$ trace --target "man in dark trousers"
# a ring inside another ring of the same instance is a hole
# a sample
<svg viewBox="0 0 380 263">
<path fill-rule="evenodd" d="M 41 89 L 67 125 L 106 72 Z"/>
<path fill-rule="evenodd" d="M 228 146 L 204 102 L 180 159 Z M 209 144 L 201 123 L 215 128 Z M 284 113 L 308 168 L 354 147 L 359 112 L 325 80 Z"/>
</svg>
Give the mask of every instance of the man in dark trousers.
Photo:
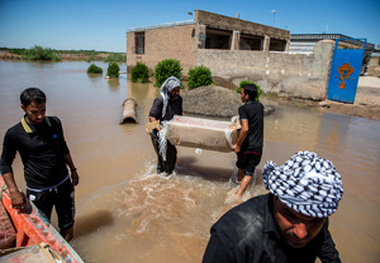
<svg viewBox="0 0 380 263">
<path fill-rule="evenodd" d="M 61 234 L 66 240 L 70 240 L 73 236 L 74 216 L 75 212 L 74 193 L 74 188 L 79 182 L 79 177 L 65 140 L 61 123 L 57 117 L 49 117 L 45 116 L 46 110 L 46 96 L 39 88 L 28 88 L 20 94 L 21 107 L 26 114 L 19 123 L 7 130 L 4 138 L 3 147 L 0 164 L 1 173 L 8 188 L 11 196 L 12 206 L 22 212 L 26 212 L 27 202 L 17 186 L 14 177 L 12 165 L 18 151 L 24 166 L 24 177 L 26 182 L 27 194 L 27 198 L 35 204 L 38 209 L 44 213 L 49 220 L 54 205 L 58 216 L 58 224 Z M 71 174 L 71 179 L 67 167 L 69 167 Z"/>
<path fill-rule="evenodd" d="M 238 110 L 240 121 L 242 127 L 240 131 L 239 136 L 233 148 L 237 155 L 238 179 L 241 183 L 237 194 L 238 198 L 242 196 L 251 180 L 251 179 L 255 172 L 256 166 L 260 163 L 263 145 L 263 121 L 264 115 L 263 106 L 260 102 L 256 101 L 257 95 L 257 87 L 252 84 L 246 84 L 242 86 L 240 96 L 244 105 L 240 106 Z"/>
<path fill-rule="evenodd" d="M 182 97 L 179 95 L 180 91 L 181 83 L 179 79 L 171 75 L 163 84 L 160 89 L 160 96 L 155 99 L 149 114 L 149 121 L 152 122 L 159 120 L 160 124 L 166 121 L 170 121 L 175 115 L 182 115 L 183 110 L 182 101 Z M 171 174 L 174 169 L 176 163 L 177 155 L 176 147 L 164 138 L 160 137 L 160 126 L 159 126 L 150 133 L 154 149 L 157 154 L 158 161 L 157 162 L 157 173 L 164 173 Z"/>
<path fill-rule="evenodd" d="M 274 162 L 268 161 L 263 169 L 263 179 L 266 187 L 271 193 L 252 198 L 227 212 L 211 227 L 211 237 L 203 258 L 203 263 L 222 263 L 245 262 L 249 263 L 274 262 L 304 263 L 315 262 L 317 257 L 323 262 L 340 262 L 339 255 L 328 228 L 328 217 L 337 210 L 338 204 L 342 197 L 343 189 L 341 177 L 332 163 L 313 152 L 302 151 L 295 154 L 281 166 L 277 166 Z"/>
</svg>

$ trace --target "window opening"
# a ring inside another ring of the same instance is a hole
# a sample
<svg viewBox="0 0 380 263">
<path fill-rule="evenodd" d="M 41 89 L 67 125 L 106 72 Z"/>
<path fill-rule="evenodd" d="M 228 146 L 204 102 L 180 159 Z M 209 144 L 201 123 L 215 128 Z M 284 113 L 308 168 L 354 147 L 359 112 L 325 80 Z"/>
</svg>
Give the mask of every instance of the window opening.
<svg viewBox="0 0 380 263">
<path fill-rule="evenodd" d="M 135 53 L 138 54 L 144 54 L 145 52 L 145 46 L 144 48 L 145 40 L 145 32 L 137 32 L 139 33 L 135 33 Z"/>
</svg>

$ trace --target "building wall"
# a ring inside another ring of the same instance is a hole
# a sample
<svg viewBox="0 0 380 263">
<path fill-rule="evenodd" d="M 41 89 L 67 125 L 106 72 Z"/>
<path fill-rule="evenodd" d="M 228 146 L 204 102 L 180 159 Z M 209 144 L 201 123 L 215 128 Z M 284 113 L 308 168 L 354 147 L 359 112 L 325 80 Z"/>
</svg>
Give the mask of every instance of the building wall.
<svg viewBox="0 0 380 263">
<path fill-rule="evenodd" d="M 327 89 L 330 70 L 334 47 L 334 41 L 328 40 L 324 40 L 317 43 L 314 49 L 314 53 L 310 55 L 300 54 L 292 54 L 281 52 L 243 51 L 212 50 L 202 49 L 198 49 L 198 65 L 204 65 L 210 69 L 214 77 L 223 79 L 231 82 L 237 87 L 242 80 L 249 78 L 259 84 L 263 91 L 267 93 L 273 93 L 283 97 L 294 97 L 317 100 L 322 100 L 326 98 Z"/>
<path fill-rule="evenodd" d="M 144 54 L 135 54 L 135 32 L 127 33 L 127 64 L 128 70 L 139 62 L 143 62 L 153 71 L 154 67 L 162 60 L 171 58 L 179 60 L 183 69 L 183 75 L 185 76 L 190 68 L 195 66 L 197 60 L 198 38 L 199 30 L 197 24 L 188 25 L 158 28 L 149 30 L 145 30 L 145 50 Z"/>
<path fill-rule="evenodd" d="M 260 85 L 263 91 L 267 93 L 272 93 L 285 97 L 296 97 L 317 100 L 322 100 L 326 98 L 329 75 L 335 42 L 331 40 L 320 40 L 314 47 L 312 54 L 291 54 L 287 52 L 282 52 L 250 50 L 234 50 L 235 46 L 230 44 L 232 50 L 224 49 L 207 49 L 206 42 L 207 32 L 212 32 L 209 30 L 231 31 L 231 41 L 235 42 L 234 37 L 238 31 L 245 39 L 249 35 L 254 38 L 260 38 L 258 44 L 262 45 L 264 50 L 269 50 L 271 37 L 278 41 L 277 45 L 287 44 L 285 50 L 289 50 L 289 31 L 274 28 L 257 24 L 242 20 L 222 16 L 197 10 L 194 24 L 170 25 L 136 29 L 127 33 L 127 64 L 128 70 L 139 62 L 144 62 L 153 73 L 154 68 L 160 61 L 170 58 L 179 60 L 183 69 L 183 76 L 186 80 L 188 70 L 198 65 L 203 65 L 211 69 L 214 79 L 237 87 L 241 81 L 248 78 L 253 80 Z M 145 54 L 135 54 L 135 32 L 145 32 Z"/>
<path fill-rule="evenodd" d="M 380 56 L 373 56 L 375 57 L 371 57 L 368 70 L 367 72 L 367 76 L 380 77 Z"/>
</svg>

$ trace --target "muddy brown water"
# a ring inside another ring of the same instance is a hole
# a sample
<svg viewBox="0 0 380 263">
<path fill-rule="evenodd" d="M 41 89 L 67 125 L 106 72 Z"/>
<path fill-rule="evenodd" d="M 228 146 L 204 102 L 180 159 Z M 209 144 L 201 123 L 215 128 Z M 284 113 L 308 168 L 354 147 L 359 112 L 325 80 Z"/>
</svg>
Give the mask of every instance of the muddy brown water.
<svg viewBox="0 0 380 263">
<path fill-rule="evenodd" d="M 80 183 L 76 190 L 76 237 L 71 243 L 86 262 L 200 262 L 209 237 L 209 228 L 225 212 L 240 202 L 232 196 L 237 187 L 235 183 L 234 154 L 178 147 L 179 155 L 175 174 L 168 177 L 155 174 L 156 156 L 144 128 L 152 101 L 160 92 L 150 84 L 134 84 L 128 81 L 126 75 L 121 75 L 119 79 L 107 81 L 102 77 L 87 76 L 86 71 L 90 64 L 84 62 L 36 63 L 0 61 L 0 136 L 2 141 L 6 129 L 21 119 L 22 112 L 19 106 L 19 94 L 25 87 L 38 86 L 47 93 L 47 114 L 59 116 L 64 124 L 65 135 L 80 175 Z M 244 200 L 259 194 L 266 193 L 260 175 L 266 160 L 272 160 L 280 165 L 298 150 L 312 150 L 333 162 L 342 176 L 345 191 L 338 210 L 331 218 L 330 228 L 343 262 L 378 262 L 380 255 L 380 196 L 379 192 L 380 156 L 380 122 L 361 118 L 315 112 L 272 100 L 263 102 L 276 106 L 276 112 L 265 118 L 265 142 L 263 158 L 258 170 L 256 186 L 250 188 L 243 197 Z M 137 101 L 137 117 L 140 123 L 119 125 L 122 112 L 122 103 L 129 96 Z M 20 160 L 18 156 L 13 166 L 20 189 L 25 189 Z M 107 63 L 94 62 L 106 72 Z M 125 65 L 121 65 L 121 70 L 125 70 Z M 56 217 L 52 222 L 56 226 Z"/>
</svg>

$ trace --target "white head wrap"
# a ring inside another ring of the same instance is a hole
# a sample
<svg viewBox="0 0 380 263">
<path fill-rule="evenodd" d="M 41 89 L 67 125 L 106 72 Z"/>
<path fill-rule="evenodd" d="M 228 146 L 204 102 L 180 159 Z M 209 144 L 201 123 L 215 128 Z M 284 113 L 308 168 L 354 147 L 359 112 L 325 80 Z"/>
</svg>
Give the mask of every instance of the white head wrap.
<svg viewBox="0 0 380 263">
<path fill-rule="evenodd" d="M 179 79 L 174 76 L 171 76 L 163 83 L 160 89 L 160 93 L 163 98 L 163 106 L 162 113 L 162 117 L 163 119 L 166 113 L 166 109 L 168 104 L 169 97 L 168 92 L 172 91 L 175 87 L 180 87 L 181 85 L 181 83 Z"/>
<path fill-rule="evenodd" d="M 273 161 L 268 161 L 263 168 L 262 174 L 265 186 L 273 194 L 279 198 L 281 202 L 297 212 L 308 216 L 321 218 L 329 216 L 336 211 L 339 202 L 342 197 L 343 191 L 341 177 L 332 162 L 319 156 L 315 152 L 300 151 L 293 156 L 281 166 L 277 166 Z"/>
</svg>

